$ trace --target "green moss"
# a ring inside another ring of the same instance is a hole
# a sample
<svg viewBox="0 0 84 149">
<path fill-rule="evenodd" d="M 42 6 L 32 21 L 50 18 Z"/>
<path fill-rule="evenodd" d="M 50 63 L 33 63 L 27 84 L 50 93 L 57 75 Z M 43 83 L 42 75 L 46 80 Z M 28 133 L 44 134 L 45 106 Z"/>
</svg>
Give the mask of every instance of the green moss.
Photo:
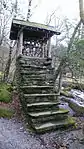
<svg viewBox="0 0 84 149">
<path fill-rule="evenodd" d="M 60 108 L 59 110 L 66 113 L 69 112 L 67 109 Z"/>
<path fill-rule="evenodd" d="M 72 98 L 73 97 L 72 94 L 71 94 L 67 91 L 61 91 L 61 95 Z"/>
<path fill-rule="evenodd" d="M 65 91 L 69 91 L 73 88 L 70 86 L 63 89 L 63 91 L 67 92 Z"/>
<path fill-rule="evenodd" d="M 80 115 L 84 115 L 84 107 L 80 106 L 77 104 L 73 102 L 69 102 L 69 106 L 76 112 Z"/>
<path fill-rule="evenodd" d="M 0 101 L 3 102 L 7 103 L 11 101 L 11 92 L 12 88 L 11 85 L 4 84 L 0 84 Z"/>
<path fill-rule="evenodd" d="M 72 117 L 69 116 L 67 120 L 68 124 L 75 125 L 75 119 L 76 118 Z"/>
<path fill-rule="evenodd" d="M 0 119 L 1 117 L 6 118 L 11 118 L 13 116 L 14 112 L 14 111 L 11 110 L 6 108 L 1 108 L 0 106 Z"/>
</svg>

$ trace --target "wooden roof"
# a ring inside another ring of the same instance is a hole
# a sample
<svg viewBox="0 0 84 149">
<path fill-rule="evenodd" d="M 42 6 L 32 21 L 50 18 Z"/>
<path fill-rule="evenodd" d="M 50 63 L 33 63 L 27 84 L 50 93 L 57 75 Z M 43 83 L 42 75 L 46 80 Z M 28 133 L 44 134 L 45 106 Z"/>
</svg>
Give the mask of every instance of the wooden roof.
<svg viewBox="0 0 84 149">
<path fill-rule="evenodd" d="M 60 35 L 60 32 L 57 32 L 54 27 L 46 25 L 33 22 L 25 21 L 21 20 L 13 19 L 10 33 L 10 39 L 13 40 L 17 40 L 18 34 L 22 29 L 24 34 L 24 39 L 31 40 L 36 40 L 45 41 L 47 40 L 55 34 L 58 35 Z"/>
</svg>

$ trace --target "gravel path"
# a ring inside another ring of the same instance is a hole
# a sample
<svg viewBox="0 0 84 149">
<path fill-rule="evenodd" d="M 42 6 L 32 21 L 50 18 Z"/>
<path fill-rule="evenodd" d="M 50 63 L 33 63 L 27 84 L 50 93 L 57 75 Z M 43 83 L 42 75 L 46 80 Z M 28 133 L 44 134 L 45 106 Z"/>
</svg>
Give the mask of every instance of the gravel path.
<svg viewBox="0 0 84 149">
<path fill-rule="evenodd" d="M 63 132 L 56 132 L 48 133 L 41 135 L 36 135 L 33 133 L 31 133 L 24 128 L 24 124 L 21 122 L 16 121 L 18 120 L 13 119 L 9 120 L 1 118 L 0 121 L 0 149 L 84 149 L 84 145 L 82 144 L 80 144 L 80 138 L 82 137 L 81 130 L 68 132 L 67 131 Z"/>
<path fill-rule="evenodd" d="M 0 149 L 45 149 L 45 148 L 36 137 L 27 131 L 25 131 L 22 124 L 18 122 L 17 122 L 14 120 L 0 119 Z"/>
</svg>

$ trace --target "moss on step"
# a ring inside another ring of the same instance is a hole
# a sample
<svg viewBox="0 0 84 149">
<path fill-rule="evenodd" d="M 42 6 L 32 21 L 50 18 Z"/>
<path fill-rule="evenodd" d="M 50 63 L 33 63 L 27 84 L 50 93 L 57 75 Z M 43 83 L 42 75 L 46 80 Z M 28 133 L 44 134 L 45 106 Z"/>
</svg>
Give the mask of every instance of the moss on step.
<svg viewBox="0 0 84 149">
<path fill-rule="evenodd" d="M 61 95 L 72 98 L 74 96 L 71 94 L 67 91 L 61 91 Z"/>
<path fill-rule="evenodd" d="M 58 121 L 54 122 L 45 123 L 40 126 L 34 127 L 36 128 L 36 132 L 39 133 L 44 133 L 48 131 L 52 131 L 60 129 L 64 130 L 65 129 L 69 128 L 70 126 L 70 129 L 72 125 L 72 127 L 75 126 L 75 119 L 73 117 L 69 117 L 65 120 L 60 121 L 56 122 Z"/>
<path fill-rule="evenodd" d="M 72 117 L 69 116 L 67 120 L 68 124 L 76 126 L 75 125 L 75 119 L 76 118 Z"/>
<path fill-rule="evenodd" d="M 0 119 L 1 117 L 6 118 L 11 118 L 13 116 L 14 112 L 13 110 L 6 108 L 0 107 Z"/>
<path fill-rule="evenodd" d="M 69 101 L 69 106 L 79 115 L 83 115 L 84 117 L 84 106 L 82 106 L 75 102 Z"/>
<path fill-rule="evenodd" d="M 62 90 L 65 92 L 69 91 L 73 88 L 70 86 L 66 87 Z"/>
<path fill-rule="evenodd" d="M 64 113 L 69 112 L 69 110 L 61 108 L 59 108 L 59 111 L 66 112 Z"/>
</svg>

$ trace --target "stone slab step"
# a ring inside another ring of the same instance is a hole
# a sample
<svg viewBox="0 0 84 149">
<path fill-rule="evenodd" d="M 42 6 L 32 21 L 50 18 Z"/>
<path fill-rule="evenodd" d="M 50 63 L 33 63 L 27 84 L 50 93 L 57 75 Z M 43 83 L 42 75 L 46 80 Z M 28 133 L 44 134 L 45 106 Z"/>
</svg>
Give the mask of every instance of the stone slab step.
<svg viewBox="0 0 84 149">
<path fill-rule="evenodd" d="M 46 83 L 46 81 L 50 82 L 54 82 L 53 78 L 49 79 L 48 78 L 47 80 L 45 75 L 38 76 L 36 75 L 30 75 L 32 76 L 29 75 L 27 76 L 22 76 L 22 81 L 30 81 L 28 82 L 33 81 L 39 81 L 37 82 L 42 81 L 40 82 L 45 81 Z"/>
<path fill-rule="evenodd" d="M 37 81 L 45 81 L 45 78 L 38 77 L 38 79 L 35 75 L 35 79 L 33 76 L 33 78 L 25 77 L 27 78 L 23 77 L 23 80 L 28 81 L 32 81 L 32 80 Z M 30 79 L 31 79 L 31 80 L 30 80 Z"/>
<path fill-rule="evenodd" d="M 17 60 L 20 64 L 25 64 L 26 63 L 27 64 L 28 62 L 28 66 L 29 65 L 33 64 L 31 65 L 43 66 L 45 62 L 51 61 L 51 59 L 50 58 L 46 59 L 48 58 L 35 57 L 30 57 L 22 55 L 18 57 Z"/>
<path fill-rule="evenodd" d="M 53 84 L 53 82 L 41 81 L 39 81 L 35 80 L 37 81 L 31 80 L 27 81 L 21 81 L 20 85 L 26 85 L 24 86 L 29 85 L 29 86 L 36 85 L 41 86 L 45 85 L 49 85 L 52 86 Z"/>
<path fill-rule="evenodd" d="M 21 77 L 23 78 L 27 78 L 25 79 L 30 78 L 45 78 L 47 76 L 44 74 L 25 74 L 23 72 Z"/>
<path fill-rule="evenodd" d="M 64 114 L 68 114 L 69 111 L 67 110 L 60 110 L 56 111 L 52 111 L 40 112 L 38 112 L 34 113 L 36 112 L 32 112 L 28 113 L 29 115 L 30 116 L 34 118 L 40 117 L 44 117 L 47 116 L 45 117 L 52 115 Z"/>
<path fill-rule="evenodd" d="M 41 102 L 37 103 L 27 104 L 27 108 L 28 107 L 38 106 L 36 107 L 40 106 L 44 106 L 53 105 L 57 105 L 61 102 L 42 102 L 40 103 Z"/>
<path fill-rule="evenodd" d="M 27 105 L 28 108 L 27 109 L 28 112 L 39 112 L 51 110 L 56 110 L 54 111 L 59 110 L 59 106 L 60 102 L 42 102 L 40 103 L 34 103 L 30 104 L 32 103 L 28 104 Z"/>
<path fill-rule="evenodd" d="M 37 70 L 39 71 L 31 70 L 32 71 L 28 70 L 20 70 L 20 73 L 23 74 L 27 75 L 27 74 L 31 75 L 32 74 L 40 74 L 38 75 L 42 74 L 46 74 L 47 72 L 43 70 Z"/>
<path fill-rule="evenodd" d="M 45 86 L 43 85 L 48 86 L 53 86 L 54 82 L 51 78 L 51 80 L 46 80 L 46 77 L 41 77 L 37 78 L 39 77 L 33 78 L 31 75 L 31 78 L 29 77 L 30 78 L 26 77 L 24 78 L 22 77 L 20 85 L 21 83 L 23 87 L 23 84 L 25 86 L 29 86 L 27 85 L 32 86 L 30 85 L 34 86 L 33 85 L 41 86 Z"/>
<path fill-rule="evenodd" d="M 35 76 L 37 75 L 33 76 L 35 75 L 28 76 L 30 75 L 27 76 L 23 77 L 25 76 L 22 77 L 23 81 L 42 81 L 40 82 L 45 81 L 49 80 L 45 78 L 47 77 L 44 77 L 44 74 L 43 76 L 42 74 L 43 77 L 39 76 Z M 53 78 L 48 81 L 53 82 Z"/>
<path fill-rule="evenodd" d="M 50 96 L 48 97 L 53 96 L 51 97 L 55 96 L 59 96 L 61 94 L 57 93 L 58 94 L 53 93 L 51 94 L 24 94 L 25 97 L 45 97 Z"/>
<path fill-rule="evenodd" d="M 26 102 L 27 103 L 32 103 L 45 102 L 51 102 L 51 101 L 55 102 L 56 101 L 57 103 L 59 94 L 23 94 L 23 97 L 22 97 Z"/>
<path fill-rule="evenodd" d="M 35 129 L 37 133 L 44 133 L 48 131 L 55 130 L 62 128 L 67 128 L 74 125 L 75 124 L 75 120 L 71 117 L 66 118 L 68 119 L 52 122 L 48 122 L 43 124 L 39 126 L 35 126 Z"/>
<path fill-rule="evenodd" d="M 43 66 L 39 66 L 33 65 L 24 64 L 20 66 L 23 68 L 27 68 L 30 69 L 28 68 L 33 69 L 39 70 L 42 69 L 40 70 L 44 69 L 43 70 L 47 69 L 46 66 L 41 67 Z"/>
<path fill-rule="evenodd" d="M 33 125 L 36 126 L 41 125 L 46 122 L 50 122 L 57 121 L 65 120 L 68 116 L 68 114 L 66 113 L 63 114 L 51 115 L 50 115 L 43 117 L 39 117 L 33 118 L 32 116 L 31 120 Z"/>
<path fill-rule="evenodd" d="M 41 86 L 33 85 L 31 86 L 20 86 L 21 91 L 25 93 L 31 94 L 40 93 L 38 94 L 46 93 L 44 94 L 49 93 L 54 93 L 54 89 L 53 86 L 47 86 L 49 85 L 45 86 Z"/>
<path fill-rule="evenodd" d="M 38 88 L 43 89 L 53 89 L 53 86 L 42 86 L 35 85 L 31 86 L 20 86 L 21 89 L 30 89 L 28 88 L 35 89 L 40 89 Z"/>
<path fill-rule="evenodd" d="M 29 60 L 33 61 L 31 60 L 36 60 L 39 61 L 37 60 L 42 61 L 40 60 L 44 61 L 48 58 L 36 57 L 31 57 L 24 55 L 19 55 L 18 59 L 17 57 L 18 60 L 23 59 L 21 60 L 26 60 L 31 61 Z"/>
</svg>

